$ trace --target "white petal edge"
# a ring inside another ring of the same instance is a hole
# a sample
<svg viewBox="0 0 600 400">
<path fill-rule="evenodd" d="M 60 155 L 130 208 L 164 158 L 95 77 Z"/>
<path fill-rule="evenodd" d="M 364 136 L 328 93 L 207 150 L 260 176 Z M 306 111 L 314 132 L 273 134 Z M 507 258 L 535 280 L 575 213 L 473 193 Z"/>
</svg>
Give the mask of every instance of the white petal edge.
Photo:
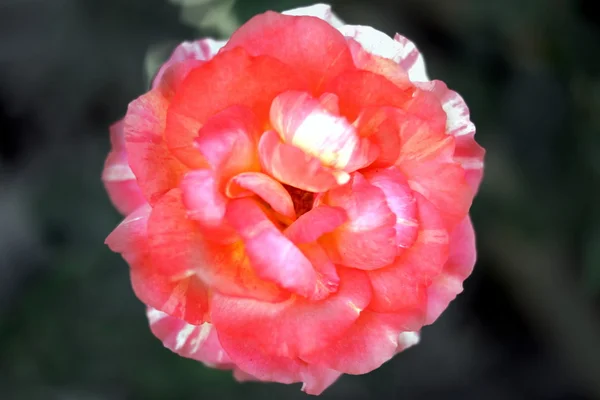
<svg viewBox="0 0 600 400">
<path fill-rule="evenodd" d="M 336 16 L 331 9 L 331 6 L 322 3 L 318 3 L 311 6 L 301 7 L 281 12 L 285 15 L 298 16 L 311 16 L 319 18 L 327 22 L 335 28 L 339 30 L 341 28 L 345 25 L 343 21 Z"/>
</svg>

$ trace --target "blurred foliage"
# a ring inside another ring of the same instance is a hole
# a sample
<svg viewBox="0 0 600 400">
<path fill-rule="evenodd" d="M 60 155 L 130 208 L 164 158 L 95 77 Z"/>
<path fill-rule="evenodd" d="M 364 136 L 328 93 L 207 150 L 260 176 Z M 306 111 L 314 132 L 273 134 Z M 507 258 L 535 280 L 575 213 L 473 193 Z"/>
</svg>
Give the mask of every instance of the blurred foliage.
<svg viewBox="0 0 600 400">
<path fill-rule="evenodd" d="M 465 97 L 478 130 L 477 138 L 487 150 L 486 176 L 472 213 L 478 236 L 479 262 L 472 277 L 465 283 L 465 291 L 435 325 L 424 329 L 423 342 L 367 376 L 344 377 L 322 396 L 326 399 L 353 399 L 570 400 L 599 398 L 600 352 L 597 312 L 600 298 L 600 37 L 599 3 L 595 0 L 405 0 L 401 2 L 342 0 L 333 2 L 335 11 L 348 23 L 372 25 L 390 34 L 397 31 L 413 39 L 424 53 L 431 76 L 443 80 Z M 178 42 L 205 35 L 224 37 L 238 24 L 267 9 L 284 10 L 310 2 L 290 0 L 221 1 L 213 0 L 14 0 L 0 2 L 0 215 L 0 371 L 0 399 L 104 399 L 305 398 L 298 385 L 236 384 L 228 372 L 216 371 L 169 353 L 149 332 L 142 307 L 130 290 L 127 266 L 102 243 L 120 219 L 105 195 L 98 176 L 109 147 L 107 125 L 122 117 L 128 102 L 148 89 L 144 68 L 152 72 Z"/>
</svg>

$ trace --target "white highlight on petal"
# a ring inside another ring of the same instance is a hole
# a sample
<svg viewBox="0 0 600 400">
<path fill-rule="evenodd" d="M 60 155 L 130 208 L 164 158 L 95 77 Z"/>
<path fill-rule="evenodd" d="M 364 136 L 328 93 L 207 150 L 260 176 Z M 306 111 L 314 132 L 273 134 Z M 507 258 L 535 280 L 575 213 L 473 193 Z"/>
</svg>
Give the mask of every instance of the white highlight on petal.
<svg viewBox="0 0 600 400">
<path fill-rule="evenodd" d="M 419 332 L 414 332 L 410 331 L 412 332 L 401 332 L 398 338 L 398 350 L 403 350 L 413 346 L 419 343 L 420 339 L 420 335 Z"/>
<path fill-rule="evenodd" d="M 319 18 L 327 22 L 334 27 L 338 29 L 344 26 L 344 22 L 337 17 L 332 11 L 330 6 L 326 4 L 319 3 L 311 6 L 302 7 L 289 10 L 283 12 L 282 14 L 286 15 L 297 16 L 311 16 Z"/>
<path fill-rule="evenodd" d="M 102 174 L 102 180 L 106 182 L 114 182 L 132 180 L 137 179 L 129 166 L 129 165 L 120 164 L 116 164 L 105 168 Z"/>
<path fill-rule="evenodd" d="M 147 317 L 149 321 L 150 325 L 152 325 L 156 323 L 162 319 L 167 316 L 167 314 L 163 312 L 153 308 L 148 308 L 147 313 Z"/>
<path fill-rule="evenodd" d="M 181 349 L 185 344 L 190 336 L 194 331 L 196 328 L 196 326 L 188 324 L 186 324 L 178 333 L 176 339 L 175 347 L 174 350 L 176 351 Z"/>
</svg>

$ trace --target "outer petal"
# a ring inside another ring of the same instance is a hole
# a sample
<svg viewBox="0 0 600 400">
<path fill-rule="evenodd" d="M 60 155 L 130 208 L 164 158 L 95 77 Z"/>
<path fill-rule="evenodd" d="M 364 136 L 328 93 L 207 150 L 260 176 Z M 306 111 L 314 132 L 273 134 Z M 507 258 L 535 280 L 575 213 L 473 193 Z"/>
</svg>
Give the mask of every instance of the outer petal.
<svg viewBox="0 0 600 400">
<path fill-rule="evenodd" d="M 377 157 L 378 151 L 372 147 L 367 139 L 361 139 L 352 125 L 343 117 L 332 115 L 321 106 L 318 100 L 314 99 L 307 93 L 289 91 L 276 97 L 271 105 L 270 116 L 271 124 L 285 143 L 290 144 L 317 158 L 326 166 L 351 172 L 363 167 L 371 162 Z"/>
<path fill-rule="evenodd" d="M 462 283 L 472 272 L 476 259 L 475 236 L 470 219 L 467 217 L 457 226 L 450 236 L 450 252 L 448 260 L 444 266 L 441 274 L 435 278 L 428 290 L 428 302 L 426 324 L 430 324 L 434 322 L 446 308 L 451 301 L 462 291 Z"/>
<path fill-rule="evenodd" d="M 424 59 L 422 55 L 417 48 L 414 43 L 405 37 L 398 34 L 396 34 L 393 40 L 400 45 L 399 52 L 399 64 L 404 70 L 408 72 L 410 80 L 414 82 L 424 82 L 429 80 L 426 69 Z"/>
<path fill-rule="evenodd" d="M 419 86 L 425 90 L 431 91 L 440 101 L 447 116 L 447 121 L 446 130 L 447 134 L 455 137 L 456 146 L 454 158 L 465 169 L 466 173 L 465 177 L 475 192 L 478 188 L 483 176 L 483 162 L 485 151 L 480 145 L 475 142 L 475 126 L 470 120 L 469 110 L 465 102 L 459 94 L 448 89 L 444 83 L 439 81 L 433 81 Z"/>
<path fill-rule="evenodd" d="M 346 173 L 341 171 L 335 171 L 322 165 L 320 160 L 303 152 L 303 151 L 291 145 L 286 144 L 282 142 L 276 132 L 272 131 L 268 131 L 263 134 L 259 143 L 259 153 L 261 165 L 266 172 L 281 182 L 300 189 L 313 192 L 324 192 L 340 184 L 346 183 L 351 177 Z"/>
<path fill-rule="evenodd" d="M 355 268 L 368 270 L 380 268 L 392 262 L 397 255 L 396 234 L 395 228 L 396 222 L 396 217 L 387 204 L 385 195 L 382 190 L 366 181 L 362 175 L 355 173 L 351 182 L 328 193 L 325 202 L 331 206 L 339 207 L 345 210 L 348 216 L 348 221 L 337 229 L 327 237 L 327 249 L 330 256 L 335 263 Z"/>
<path fill-rule="evenodd" d="M 206 322 L 200 325 L 191 325 L 182 320 L 152 308 L 147 309 L 147 315 L 152 333 L 163 342 L 164 346 L 170 350 L 184 357 L 193 359 L 201 362 L 210 367 L 225 368 L 232 368 L 234 365 L 221 346 L 218 339 L 217 334 L 212 324 Z"/>
<path fill-rule="evenodd" d="M 220 342 L 233 361 L 243 370 L 260 379 L 270 379 L 262 367 L 276 359 L 293 360 L 296 356 L 312 353 L 317 350 L 325 348 L 342 335 L 358 318 L 362 309 L 368 305 L 371 297 L 371 289 L 363 271 L 340 269 L 338 273 L 340 278 L 340 286 L 338 291 L 322 301 L 314 302 L 297 297 L 281 303 L 268 303 L 247 299 L 234 298 L 215 294 L 211 304 L 212 320 L 219 333 Z"/>
<path fill-rule="evenodd" d="M 301 357 L 306 361 L 312 364 L 320 365 L 349 374 L 363 374 L 373 371 L 392 358 L 397 352 L 405 349 L 418 342 L 418 333 L 411 331 L 412 337 L 402 330 L 404 318 L 397 314 L 381 314 L 368 311 L 364 311 L 354 325 L 336 342 L 324 349 L 309 355 Z"/>
<path fill-rule="evenodd" d="M 231 37 L 224 49 L 228 50 L 240 46 L 253 55 L 268 55 L 276 58 L 295 68 L 297 72 L 307 77 L 315 94 L 319 93 L 323 85 L 343 71 L 354 68 L 352 57 L 343 36 L 335 29 L 326 22 L 318 18 L 311 17 L 283 15 L 271 11 L 256 16 L 240 27 Z"/>
<path fill-rule="evenodd" d="M 384 193 L 388 206 L 394 214 L 396 218 L 395 230 L 396 232 L 396 245 L 403 249 L 409 248 L 414 242 L 417 236 L 418 226 L 416 201 L 407 183 L 406 178 L 394 167 L 386 169 L 378 169 L 366 171 L 364 175 L 370 184 L 379 188 Z"/>
<path fill-rule="evenodd" d="M 193 142 L 202 126 L 207 122 L 208 118 L 220 111 L 234 105 L 247 107 L 253 110 L 261 125 L 267 121 L 270 104 L 275 96 L 287 90 L 305 90 L 307 86 L 306 81 L 289 66 L 269 56 L 253 57 L 240 48 L 227 51 L 222 51 L 210 61 L 205 63 L 191 73 L 175 96 L 169 109 L 165 133 L 165 138 L 169 148 L 178 158 L 191 167 L 204 167 L 203 159 L 194 147 Z"/>
<path fill-rule="evenodd" d="M 230 201 L 226 216 L 227 220 L 236 230 L 242 238 L 245 250 L 253 267 L 261 278 L 274 282 L 289 290 L 306 297 L 311 297 L 315 292 L 317 280 L 317 275 L 310 262 L 294 244 L 282 234 L 280 230 L 267 218 L 256 202 L 251 199 L 243 198 Z"/>
<path fill-rule="evenodd" d="M 374 289 L 374 297 L 368 309 L 378 312 L 399 312 L 406 315 L 413 313 L 420 318 L 422 324 L 427 305 L 427 288 L 431 282 L 441 271 L 448 258 L 448 235 L 439 214 L 435 207 L 421 196 L 416 194 L 420 223 L 418 236 L 414 244 L 401 255 L 394 263 L 388 267 L 369 272 L 369 276 Z M 405 329 L 418 330 L 421 326 L 406 326 Z"/>
<path fill-rule="evenodd" d="M 293 220 L 296 218 L 296 214 L 291 196 L 281 184 L 267 175 L 259 172 L 246 172 L 234 176 L 228 183 L 226 189 L 227 196 L 231 198 L 236 198 L 257 195 L 271 206 L 278 213 Z"/>
<path fill-rule="evenodd" d="M 129 215 L 109 236 L 105 241 L 112 251 L 120 252 L 131 268 L 131 278 L 134 291 L 140 300 L 149 306 L 159 309 L 177 318 L 181 318 L 192 323 L 200 324 L 206 320 L 208 308 L 208 295 L 205 286 L 195 277 L 187 277 L 177 280 L 162 275 L 154 269 L 149 252 L 147 227 L 151 210 L 150 206 L 146 204 Z"/>
<path fill-rule="evenodd" d="M 111 200 L 115 206 L 122 214 L 126 215 L 133 211 L 146 202 L 137 183 L 135 176 L 130 168 L 126 150 L 123 129 L 123 121 L 119 121 L 110 127 L 111 144 L 112 148 L 106 159 L 102 175 L 102 179 Z"/>
<path fill-rule="evenodd" d="M 152 88 L 158 87 L 165 73 L 170 66 L 176 63 L 192 59 L 193 60 L 205 61 L 209 60 L 225 45 L 226 41 L 218 41 L 210 38 L 203 39 L 191 42 L 183 42 L 176 47 L 170 57 L 161 67 L 153 80 Z"/>
<path fill-rule="evenodd" d="M 332 11 L 330 6 L 326 4 L 315 4 L 311 6 L 297 8 L 290 10 L 285 11 L 281 14 L 299 16 L 313 16 L 321 19 L 325 21 L 335 28 L 339 29 L 345 25 Z"/>
</svg>

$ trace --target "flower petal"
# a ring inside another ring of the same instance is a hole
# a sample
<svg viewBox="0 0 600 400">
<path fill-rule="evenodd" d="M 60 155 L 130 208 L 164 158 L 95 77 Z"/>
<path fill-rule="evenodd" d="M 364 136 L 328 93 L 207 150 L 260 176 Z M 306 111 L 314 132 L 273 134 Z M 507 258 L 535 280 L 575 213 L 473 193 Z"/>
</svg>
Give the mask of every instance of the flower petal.
<svg viewBox="0 0 600 400">
<path fill-rule="evenodd" d="M 238 29 L 231 37 L 224 49 L 228 50 L 240 46 L 253 55 L 267 55 L 274 57 L 291 66 L 299 73 L 306 76 L 315 95 L 322 86 L 345 70 L 354 68 L 352 58 L 343 36 L 334 28 L 326 22 L 318 18 L 313 17 L 284 15 L 269 11 L 252 18 Z"/>
<path fill-rule="evenodd" d="M 247 198 L 243 198 L 230 201 L 226 215 L 227 220 L 236 230 L 242 239 L 245 250 L 252 265 L 259 277 L 277 283 L 282 287 L 305 297 L 311 297 L 315 292 L 317 276 L 310 262 L 290 240 L 286 238 L 276 226 L 269 220 L 255 201 Z"/>
<path fill-rule="evenodd" d="M 429 80 L 426 69 L 424 59 L 422 55 L 417 48 L 414 43 L 405 37 L 398 34 L 396 34 L 393 40 L 400 45 L 398 56 L 399 60 L 398 61 L 400 65 L 409 75 L 410 80 L 413 82 L 424 82 Z"/>
<path fill-rule="evenodd" d="M 221 344 L 234 362 L 243 370 L 263 380 L 264 372 L 260 370 L 260 364 L 268 363 L 281 358 L 292 360 L 296 357 L 325 348 L 342 335 L 358 318 L 361 312 L 369 303 L 371 296 L 371 288 L 364 272 L 350 269 L 339 269 L 340 284 L 339 290 L 324 300 L 314 302 L 298 297 L 279 303 L 269 303 L 248 299 L 234 298 L 217 294 L 212 298 L 211 309 L 212 321 L 218 332 Z"/>
<path fill-rule="evenodd" d="M 403 350 L 416 342 L 417 340 L 407 341 L 407 334 L 402 330 L 403 320 L 402 315 L 376 313 L 365 310 L 351 328 L 338 340 L 326 348 L 309 355 L 301 357 L 302 359 L 312 364 L 320 365 L 349 374 L 363 374 L 373 371 L 392 358 L 399 350 Z M 415 332 L 410 332 L 414 335 L 419 335 Z"/>
<path fill-rule="evenodd" d="M 291 10 L 284 11 L 282 14 L 286 15 L 303 16 L 313 16 L 321 19 L 325 21 L 334 27 L 338 29 L 344 26 L 344 24 L 332 11 L 330 6 L 326 4 L 316 4 L 309 6 L 296 8 Z"/>
<path fill-rule="evenodd" d="M 331 232 L 340 226 L 348 220 L 346 213 L 341 207 L 333 207 L 326 205 L 319 205 L 301 216 L 288 227 L 283 233 L 296 244 L 314 242 L 324 234 Z"/>
<path fill-rule="evenodd" d="M 372 185 L 359 173 L 355 173 L 351 182 L 328 193 L 325 201 L 328 205 L 345 209 L 349 221 L 327 236 L 327 250 L 334 263 L 365 270 L 377 269 L 391 263 L 397 255 L 396 234 L 395 228 L 396 222 L 396 217 L 387 204 L 384 192 L 377 187 Z"/>
<path fill-rule="evenodd" d="M 233 368 L 234 365 L 220 345 L 216 331 L 210 323 L 206 322 L 200 325 L 191 325 L 180 319 L 171 316 L 158 310 L 152 308 L 148 308 L 147 315 L 152 333 L 163 342 L 165 347 L 181 356 L 199 361 L 210 367 L 223 368 Z"/>
<path fill-rule="evenodd" d="M 384 193 L 387 204 L 396 217 L 395 232 L 396 230 L 396 245 L 403 249 L 409 248 L 414 242 L 416 238 L 418 229 L 417 210 L 416 201 L 408 184 L 405 177 L 394 166 L 387 169 L 376 169 L 365 171 L 364 176 L 372 185 L 379 188 Z"/>
<path fill-rule="evenodd" d="M 273 127 L 279 134 L 284 143 L 290 144 L 319 159 L 323 165 L 348 172 L 352 172 L 367 165 L 377 157 L 378 150 L 372 147 L 367 139 L 359 138 L 354 128 L 345 118 L 330 114 L 323 108 L 318 100 L 311 97 L 308 93 L 288 91 L 277 96 L 272 103 L 270 113 L 270 120 Z"/>
<path fill-rule="evenodd" d="M 260 139 L 258 150 L 262 167 L 268 174 L 283 183 L 306 191 L 315 192 L 324 192 L 340 184 L 346 183 L 350 178 L 347 173 L 339 171 L 335 171 L 322 165 L 318 159 L 305 153 L 301 150 L 293 146 L 283 143 L 275 131 L 266 131 Z"/>
<path fill-rule="evenodd" d="M 125 147 L 125 142 L 123 130 L 123 122 L 122 120 L 110 126 L 110 135 L 112 148 L 106 159 L 102 175 L 102 180 L 113 204 L 122 214 L 126 215 L 133 211 L 146 202 L 137 183 L 136 178 L 130 168 L 127 153 Z"/>
<path fill-rule="evenodd" d="M 290 67 L 272 57 L 266 56 L 252 57 L 241 47 L 227 51 L 222 51 L 212 59 L 192 71 L 177 92 L 169 108 L 165 134 L 165 139 L 172 152 L 189 167 L 200 167 L 204 165 L 202 157 L 194 147 L 193 142 L 201 128 L 212 115 L 233 105 L 248 107 L 253 110 L 260 124 L 267 122 L 270 104 L 275 96 L 287 90 L 302 90 L 307 88 L 305 80 Z"/>
<path fill-rule="evenodd" d="M 448 260 L 444 266 L 441 274 L 435 278 L 428 290 L 428 300 L 427 315 L 425 323 L 430 324 L 434 322 L 446 308 L 451 301 L 462 291 L 462 286 L 463 282 L 471 273 L 475 264 L 476 259 L 475 236 L 470 218 L 466 217 L 454 230 L 450 236 L 450 251 Z"/>
<path fill-rule="evenodd" d="M 449 245 L 447 232 L 439 213 L 433 205 L 420 195 L 415 194 L 418 207 L 419 232 L 415 243 L 398 257 L 392 265 L 373 271 L 369 271 L 369 275 L 374 291 L 373 299 L 369 306 L 370 310 L 385 313 L 402 313 L 407 316 L 413 312 L 422 326 L 427 306 L 427 288 L 430 283 L 441 271 L 448 258 Z M 405 326 L 406 329 L 419 330 L 421 326 Z"/>
<path fill-rule="evenodd" d="M 152 88 L 155 88 L 159 86 L 165 73 L 170 66 L 176 63 L 192 59 L 193 60 L 205 61 L 209 60 L 217 54 L 221 47 L 225 45 L 226 41 L 218 41 L 211 38 L 207 38 L 191 42 L 184 41 L 175 48 L 170 57 L 161 67 L 153 80 Z"/>
<path fill-rule="evenodd" d="M 259 172 L 245 172 L 235 176 L 227 183 L 226 190 L 227 197 L 236 198 L 257 195 L 266 202 L 277 212 L 293 220 L 296 218 L 296 214 L 291 196 L 285 188 L 278 182 L 267 175 Z"/>
</svg>

